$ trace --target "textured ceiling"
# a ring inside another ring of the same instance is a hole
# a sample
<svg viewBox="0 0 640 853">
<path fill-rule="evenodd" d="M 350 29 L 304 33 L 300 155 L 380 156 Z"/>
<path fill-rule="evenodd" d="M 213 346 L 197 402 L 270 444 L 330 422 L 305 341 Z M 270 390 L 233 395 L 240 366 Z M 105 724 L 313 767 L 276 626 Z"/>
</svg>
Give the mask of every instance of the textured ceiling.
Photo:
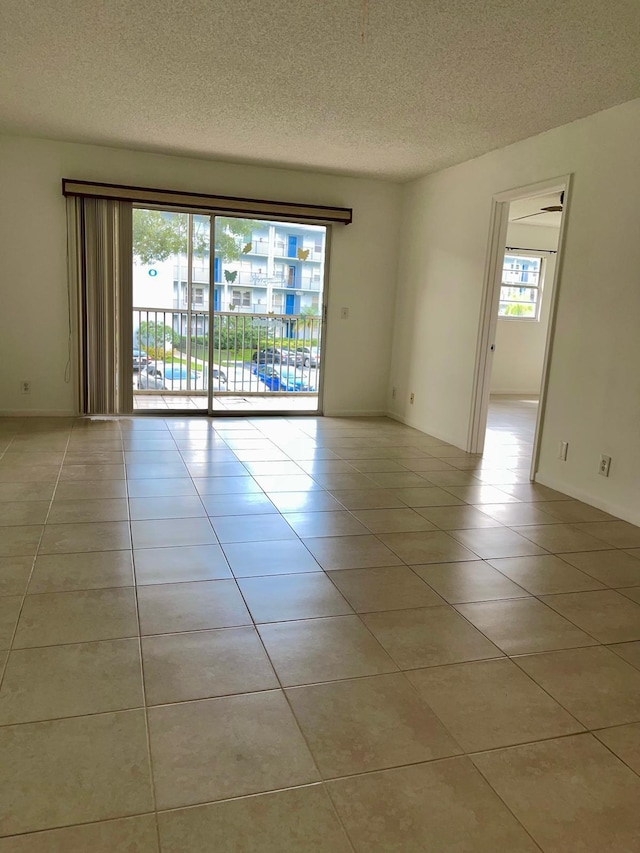
<svg viewBox="0 0 640 853">
<path fill-rule="evenodd" d="M 614 105 L 640 96 L 640 0 L 336 0 L 0 0 L 0 131 L 246 162 L 406 179 L 453 164 Z M 363 12 L 367 18 L 363 41 Z"/>
</svg>

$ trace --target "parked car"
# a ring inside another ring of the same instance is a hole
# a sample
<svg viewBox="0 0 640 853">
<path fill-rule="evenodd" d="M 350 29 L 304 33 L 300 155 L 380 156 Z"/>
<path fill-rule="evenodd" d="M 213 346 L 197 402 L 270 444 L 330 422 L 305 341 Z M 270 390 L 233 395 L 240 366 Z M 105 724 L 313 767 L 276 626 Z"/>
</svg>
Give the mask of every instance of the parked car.
<svg viewBox="0 0 640 853">
<path fill-rule="evenodd" d="M 309 385 L 309 376 L 299 370 L 271 365 L 266 365 L 262 367 L 255 366 L 252 371 L 265 385 L 270 391 L 286 391 L 313 392 L 315 389 Z"/>
<path fill-rule="evenodd" d="M 149 360 L 147 354 L 142 350 L 135 348 L 133 350 L 133 370 L 137 371 L 144 367 L 148 366 Z"/>
<path fill-rule="evenodd" d="M 296 352 L 299 356 L 304 367 L 309 367 L 316 368 L 320 361 L 320 353 L 318 349 L 304 346 L 296 348 Z"/>
<path fill-rule="evenodd" d="M 277 364 L 303 366 L 303 357 L 301 353 L 287 349 L 282 349 L 275 347 L 267 347 L 253 353 L 252 357 L 252 361 L 257 364 Z"/>
<path fill-rule="evenodd" d="M 183 391 L 187 390 L 187 375 L 190 379 L 190 390 L 204 390 L 207 386 L 206 379 L 201 372 L 188 371 L 185 365 L 179 364 L 155 365 L 151 364 L 141 370 L 137 384 L 140 389 L 152 390 Z M 212 385 L 214 390 L 227 390 L 227 377 L 223 370 L 214 364 L 211 372 L 212 376 Z"/>
</svg>

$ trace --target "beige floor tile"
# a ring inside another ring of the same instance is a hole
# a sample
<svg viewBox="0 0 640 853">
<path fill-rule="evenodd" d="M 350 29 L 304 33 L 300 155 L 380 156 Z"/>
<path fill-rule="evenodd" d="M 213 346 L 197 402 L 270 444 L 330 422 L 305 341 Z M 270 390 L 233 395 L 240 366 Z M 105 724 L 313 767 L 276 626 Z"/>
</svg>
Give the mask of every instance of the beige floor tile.
<svg viewBox="0 0 640 853">
<path fill-rule="evenodd" d="M 444 487 L 455 485 L 459 486 L 474 485 L 482 485 L 481 481 L 473 474 L 467 471 L 459 470 L 452 468 L 441 471 L 424 472 L 424 477 L 433 485 Z"/>
<path fill-rule="evenodd" d="M 266 495 L 259 493 L 250 493 L 248 494 L 208 495 L 202 496 L 202 503 L 208 516 L 215 517 L 277 514 L 278 510 L 272 502 Z"/>
<path fill-rule="evenodd" d="M 439 471 L 451 471 L 455 470 L 454 466 L 442 459 L 424 456 L 417 456 L 402 459 L 402 465 L 409 470 L 425 474 L 428 480 L 429 478 L 428 473 Z"/>
<path fill-rule="evenodd" d="M 319 780 L 318 772 L 289 707 L 281 691 L 271 691 L 149 708 L 150 738 L 158 809 L 166 809 L 224 799 L 304 784 Z"/>
<path fill-rule="evenodd" d="M 527 597 L 528 593 L 484 562 L 475 560 L 470 562 L 442 563 L 418 566 L 412 566 L 412 569 L 449 603 L 458 603 L 510 598 Z"/>
<path fill-rule="evenodd" d="M 583 727 L 511 661 L 502 659 L 444 666 L 409 672 L 407 677 L 465 750 L 471 752 L 550 738 L 583 731 Z"/>
<path fill-rule="evenodd" d="M 579 501 L 569 500 L 553 501 L 545 502 L 541 507 L 545 512 L 567 523 L 592 522 L 608 520 L 612 520 L 614 517 L 601 510 Z"/>
<path fill-rule="evenodd" d="M 402 488 L 423 487 L 432 483 L 426 481 L 425 477 L 418 473 L 406 470 L 402 472 L 371 472 L 367 475 L 379 486 L 385 488 Z"/>
<path fill-rule="evenodd" d="M 210 522 L 208 518 L 184 518 L 180 519 L 163 519 L 131 521 L 131 530 L 134 548 L 139 549 L 166 547 L 176 547 L 190 545 L 198 545 L 217 544 L 217 539 Z"/>
<path fill-rule="evenodd" d="M 31 525 L 40 525 L 45 523 L 49 509 L 49 501 L 17 501 L 13 502 L 6 502 L 0 503 L 0 527 L 20 526 Z"/>
<path fill-rule="evenodd" d="M 108 464 L 97 465 L 77 464 L 65 464 L 62 467 L 60 474 L 60 481 L 105 480 L 125 480 L 125 466 L 121 464 L 112 465 Z"/>
<path fill-rule="evenodd" d="M 340 502 L 340 504 L 350 510 L 367 509 L 402 508 L 407 506 L 396 495 L 394 490 L 388 489 L 376 488 L 374 489 L 344 490 L 330 490 L 333 497 Z"/>
<path fill-rule="evenodd" d="M 315 572 L 321 571 L 321 567 L 302 542 L 293 539 L 276 541 L 241 543 L 228 543 L 223 546 L 223 550 L 233 573 L 237 577 L 251 577 L 281 574 Z"/>
<path fill-rule="evenodd" d="M 344 508 L 342 504 L 326 492 L 322 491 L 314 491 L 310 492 L 283 492 L 271 493 L 269 498 L 264 497 L 282 513 L 299 512 L 339 511 Z"/>
<path fill-rule="evenodd" d="M 129 498 L 130 511 L 132 520 L 170 519 L 204 517 L 206 513 L 202 502 L 198 496 L 194 495 L 185 496 L 166 496 Z"/>
<path fill-rule="evenodd" d="M 447 533 L 439 530 L 435 531 L 382 534 L 378 537 L 383 542 L 405 562 L 414 564 L 462 561 L 468 561 L 476 559 L 476 554 L 463 546 Z"/>
<path fill-rule="evenodd" d="M 55 491 L 56 501 L 75 501 L 121 499 L 127 498 L 127 485 L 125 480 L 88 480 L 75 482 L 71 481 L 59 482 Z"/>
<path fill-rule="evenodd" d="M 86 523 L 46 524 L 39 550 L 40 554 L 70 553 L 127 549 L 131 547 L 131 540 L 128 522 L 94 522 Z"/>
<path fill-rule="evenodd" d="M 49 555 L 41 555 L 36 558 L 33 574 L 28 589 L 29 593 L 57 592 L 131 586 L 134 586 L 131 550 L 117 551 L 91 552 Z"/>
<path fill-rule="evenodd" d="M 537 483 L 522 484 L 502 485 L 501 490 L 513 496 L 518 500 L 523 502 L 548 501 L 571 500 L 569 496 L 545 486 Z"/>
<path fill-rule="evenodd" d="M 495 853 L 502 850 L 511 853 L 534 853 L 538 848 L 467 758 L 454 758 L 390 770 L 329 782 L 327 787 L 350 837 L 357 851 L 402 851 L 406 853 L 424 853 L 428 851 L 458 851 L 462 853 Z"/>
<path fill-rule="evenodd" d="M 446 490 L 462 501 L 469 504 L 501 504 L 515 502 L 519 500 L 506 492 L 506 486 L 500 488 L 488 485 L 473 486 L 448 486 Z"/>
<path fill-rule="evenodd" d="M 636 847 L 640 833 L 640 779 L 589 734 L 585 734 L 492 752 L 474 756 L 474 762 L 501 798 L 544 850 L 553 853 L 578 850 L 585 853 L 627 853 Z"/>
<path fill-rule="evenodd" d="M 461 750 L 434 714 L 418 697 L 403 675 L 399 673 L 288 689 L 287 696 L 322 775 L 326 779 L 419 762 L 460 754 Z"/>
<path fill-rule="evenodd" d="M 294 532 L 302 538 L 307 538 L 356 535 L 370 535 L 370 530 L 349 512 L 343 511 L 328 511 L 293 513 L 287 513 L 283 516 Z"/>
<path fill-rule="evenodd" d="M 503 528 L 474 529 L 458 530 L 451 531 L 451 536 L 471 550 L 479 557 L 486 559 L 493 558 L 523 556 L 543 553 L 544 549 L 509 529 Z"/>
<path fill-rule="evenodd" d="M 447 531 L 459 529 L 502 527 L 501 523 L 482 512 L 477 508 L 466 505 L 461 506 L 441 507 L 422 507 L 415 509 L 418 513 L 441 529 Z"/>
<path fill-rule="evenodd" d="M 626 588 L 620 589 L 620 593 L 636 602 L 640 603 L 640 587 L 634 587 L 632 588 Z"/>
<path fill-rule="evenodd" d="M 313 476 L 313 480 L 323 488 L 328 490 L 345 489 L 369 489 L 377 487 L 379 484 L 371 477 L 367 475 L 353 470 L 351 473 L 326 473 L 314 472 Z"/>
<path fill-rule="evenodd" d="M 56 483 L 60 472 L 60 466 L 56 465 L 44 465 L 23 467 L 0 465 L 0 483 Z"/>
<path fill-rule="evenodd" d="M 136 549 L 133 553 L 135 568 L 136 581 L 139 586 L 152 584 L 173 583 L 188 581 L 214 580 L 232 577 L 230 569 L 220 546 L 216 544 L 144 549 Z"/>
<path fill-rule="evenodd" d="M 17 650 L 11 652 L 0 692 L 0 725 L 29 722 L 134 708 L 143 706 L 142 676 L 138 639 L 123 639 L 81 644 Z"/>
<path fill-rule="evenodd" d="M 516 663 L 587 728 L 592 729 L 640 721 L 640 673 L 628 663 L 604 647 L 594 647 L 518 657 Z"/>
<path fill-rule="evenodd" d="M 263 853 L 284 853 L 288 851 L 303 851 L 307 853 L 348 853 L 353 849 L 348 841 L 323 786 L 312 785 L 293 789 L 163 813 L 158 816 L 163 853 L 228 853 L 256 851 Z"/>
<path fill-rule="evenodd" d="M 108 450 L 89 450 L 83 451 L 71 451 L 67 452 L 64 458 L 65 464 L 104 464 L 111 465 L 124 463 L 124 451 Z"/>
<path fill-rule="evenodd" d="M 552 555 L 545 555 L 492 559 L 488 561 L 491 565 L 533 595 L 539 595 L 599 589 L 604 589 L 603 585 L 589 575 L 583 573 L 565 561 L 576 555 L 564 554 L 562 558 Z"/>
<path fill-rule="evenodd" d="M 605 729 L 595 732 L 595 736 L 626 764 L 640 776 L 640 723 Z"/>
<path fill-rule="evenodd" d="M 235 694 L 262 691 L 278 687 L 278 682 L 255 628 L 251 627 L 234 628 L 148 637 L 142 638 L 142 649 L 147 703 L 152 705 L 172 703 Z"/>
<path fill-rule="evenodd" d="M 396 671 L 397 667 L 377 641 L 357 617 L 343 616 L 260 625 L 258 629 L 272 663 L 283 686 L 291 686 L 380 674 Z"/>
<path fill-rule="evenodd" d="M 324 573 L 306 573 L 238 579 L 238 585 L 252 616 L 256 623 L 274 622 L 351 614 L 353 610 Z"/>
<path fill-rule="evenodd" d="M 631 643 L 615 644 L 611 645 L 608 647 L 618 655 L 638 669 L 640 669 L 640 642 L 629 642 Z"/>
<path fill-rule="evenodd" d="M 371 535 L 355 536 L 323 537 L 311 538 L 303 540 L 304 544 L 322 567 L 326 570 L 388 566 L 401 564 L 401 560 L 375 536 Z"/>
<path fill-rule="evenodd" d="M 15 596 L 6 596 L 0 597 L 0 649 L 9 649 L 22 604 L 22 596 L 17 595 Z"/>
<path fill-rule="evenodd" d="M 576 625 L 604 644 L 640 640 L 640 605 L 613 590 L 571 593 L 542 597 L 541 600 Z"/>
<path fill-rule="evenodd" d="M 158 853 L 156 823 L 154 814 L 63 828 L 0 839 L 0 853 L 121 853 Z"/>
<path fill-rule="evenodd" d="M 278 540 L 296 539 L 296 534 L 284 518 L 276 514 L 267 514 L 263 515 L 251 515 L 248 519 L 246 515 L 213 517 L 210 520 L 214 530 L 220 542 L 224 544 L 238 542 L 258 542 Z"/>
<path fill-rule="evenodd" d="M 13 648 L 29 648 L 52 645 L 134 637 L 138 635 L 138 626 L 134 591 L 131 587 L 41 594 L 27 596 L 19 621 Z"/>
<path fill-rule="evenodd" d="M 404 566 L 341 570 L 328 572 L 330 578 L 357 612 L 369 612 L 432 606 L 443 604 L 443 600 L 409 568 Z"/>
<path fill-rule="evenodd" d="M 145 480 L 137 479 L 127 481 L 127 492 L 130 499 L 137 500 L 145 498 L 174 497 L 191 497 L 199 495 L 193 481 L 189 476 L 184 478 L 155 478 L 151 480 Z"/>
<path fill-rule="evenodd" d="M 49 524 L 129 521 L 128 506 L 126 499 L 93 499 L 95 500 L 68 501 L 54 500 L 47 520 Z"/>
<path fill-rule="evenodd" d="M 537 502 L 533 503 L 482 504 L 481 508 L 484 513 L 506 525 L 511 526 L 532 524 L 536 525 L 558 523 L 560 520 L 545 511 L 546 503 Z M 561 504 L 566 502 L 557 502 Z"/>
<path fill-rule="evenodd" d="M 27 586 L 34 562 L 33 557 L 27 556 L 18 556 L 16 557 L 0 557 L 0 597 L 10 595 L 23 595 Z"/>
<path fill-rule="evenodd" d="M 148 812 L 153 808 L 144 711 L 136 710 L 12 726 L 0 727 L 0 747 L 3 757 L 0 767 L 0 835 L 9 835 Z"/>
<path fill-rule="evenodd" d="M 304 473 L 300 475 L 289 475 L 257 476 L 254 478 L 257 484 L 267 493 L 305 491 L 320 490 L 321 486 L 313 479 Z"/>
<path fill-rule="evenodd" d="M 531 598 L 464 604 L 457 605 L 457 610 L 508 655 L 526 654 L 541 651 L 589 646 L 597 644 L 595 640 L 538 600 Z"/>
<path fill-rule="evenodd" d="M 0 482 L 0 501 L 5 502 L 15 502 L 19 501 L 36 502 L 44 501 L 49 502 L 53 496 L 55 488 L 55 482 L 49 483 L 28 482 L 16 483 L 6 483 Z"/>
<path fill-rule="evenodd" d="M 634 525 L 617 519 L 612 521 L 581 523 L 574 525 L 578 530 L 587 534 L 595 537 L 611 546 L 618 548 L 635 548 L 640 546 L 640 527 Z"/>
<path fill-rule="evenodd" d="M 529 525 L 521 527 L 514 526 L 513 530 L 551 553 L 561 553 L 581 551 L 605 550 L 608 546 L 603 541 L 598 539 L 586 532 L 580 530 L 577 526 L 561 523 L 544 525 Z M 498 556 L 517 556 L 515 555 L 494 555 Z"/>
<path fill-rule="evenodd" d="M 434 524 L 430 522 L 416 511 L 408 507 L 400 509 L 357 510 L 352 514 L 373 533 L 391 533 L 417 531 L 427 531 L 436 529 Z"/>
<path fill-rule="evenodd" d="M 393 492 L 398 499 L 405 505 L 413 508 L 461 505 L 464 500 L 449 491 L 435 486 L 425 485 L 421 487 L 399 488 L 394 489 Z M 460 487 L 463 488 L 472 488 L 470 487 Z"/>
<path fill-rule="evenodd" d="M 36 554 L 42 533 L 44 529 L 42 525 L 29 525 L 26 526 L 0 527 L 0 557 L 28 556 L 32 556 Z"/>
<path fill-rule="evenodd" d="M 466 661 L 500 657 L 501 653 L 499 649 L 450 607 L 443 606 L 365 614 L 361 618 L 402 670 Z"/>
<path fill-rule="evenodd" d="M 193 478 L 193 482 L 199 495 L 203 496 L 208 495 L 213 496 L 217 495 L 246 494 L 262 494 L 262 490 L 252 477 L 247 472 L 246 476 L 220 477 L 211 477 Z"/>
<path fill-rule="evenodd" d="M 153 464 L 145 463 L 134 463 L 126 465 L 126 474 L 128 480 L 145 479 L 157 479 L 186 478 L 190 476 L 190 473 L 186 466 L 182 463 Z M 197 476 L 194 472 L 191 476 Z"/>
<path fill-rule="evenodd" d="M 565 554 L 562 559 L 610 587 L 616 588 L 640 585 L 640 560 L 623 551 L 617 550 L 603 550 L 605 551 L 583 552 Z"/>
<path fill-rule="evenodd" d="M 141 633 L 145 635 L 169 633 L 250 625 L 252 620 L 234 580 L 216 580 L 143 586 L 138 589 L 138 603 Z"/>
</svg>

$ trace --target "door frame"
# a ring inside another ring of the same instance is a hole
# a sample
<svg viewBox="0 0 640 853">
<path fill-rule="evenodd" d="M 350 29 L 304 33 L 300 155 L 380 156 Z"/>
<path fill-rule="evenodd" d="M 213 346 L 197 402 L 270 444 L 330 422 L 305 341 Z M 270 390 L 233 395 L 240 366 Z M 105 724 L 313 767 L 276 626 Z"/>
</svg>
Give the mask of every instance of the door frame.
<svg viewBox="0 0 640 853">
<path fill-rule="evenodd" d="M 489 404 L 491 377 L 497 327 L 502 268 L 505 249 L 509 207 L 511 202 L 554 192 L 564 192 L 564 198 L 551 297 L 550 315 L 545 345 L 539 403 L 538 407 L 529 480 L 534 481 L 538 466 L 541 438 L 547 398 L 564 253 L 564 247 L 571 192 L 572 174 L 562 176 L 497 193 L 492 196 L 488 244 L 486 257 L 478 339 L 467 446 L 467 451 L 473 453 L 483 453 Z"/>
</svg>

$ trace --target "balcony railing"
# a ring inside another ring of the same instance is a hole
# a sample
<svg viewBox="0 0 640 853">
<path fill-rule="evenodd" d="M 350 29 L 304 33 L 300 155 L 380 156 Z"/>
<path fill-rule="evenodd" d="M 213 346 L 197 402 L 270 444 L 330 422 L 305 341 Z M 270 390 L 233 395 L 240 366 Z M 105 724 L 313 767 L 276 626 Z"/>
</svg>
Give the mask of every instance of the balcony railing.
<svg viewBox="0 0 640 853">
<path fill-rule="evenodd" d="M 252 396 L 261 395 L 317 395 L 320 375 L 321 318 L 308 316 L 256 313 L 241 311 L 215 312 L 211 325 L 208 311 L 165 309 L 134 307 L 133 312 L 134 345 L 140 352 L 139 362 L 133 364 L 134 393 L 148 396 L 171 395 L 205 396 L 211 385 L 214 395 Z"/>
</svg>

